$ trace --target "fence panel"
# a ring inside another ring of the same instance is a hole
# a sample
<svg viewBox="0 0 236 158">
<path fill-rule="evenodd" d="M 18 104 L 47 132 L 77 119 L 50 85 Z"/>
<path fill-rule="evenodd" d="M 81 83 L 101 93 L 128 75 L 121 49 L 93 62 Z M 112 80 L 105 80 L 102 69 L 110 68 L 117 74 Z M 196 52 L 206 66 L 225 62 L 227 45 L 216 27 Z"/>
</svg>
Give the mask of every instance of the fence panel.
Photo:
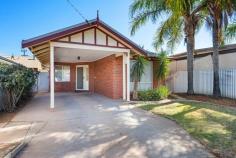
<svg viewBox="0 0 236 158">
<path fill-rule="evenodd" d="M 149 61 L 145 66 L 144 70 L 144 74 L 142 75 L 141 80 L 138 85 L 138 90 L 145 90 L 152 89 L 153 87 L 153 63 Z M 133 91 L 133 87 L 134 83 L 132 82 L 130 82 L 130 88 L 131 92 Z M 132 59 L 130 63 L 131 64 L 130 68 L 132 69 L 132 64 L 133 66 L 134 62 Z"/>
<path fill-rule="evenodd" d="M 200 94 L 211 95 L 213 94 L 213 71 L 211 70 L 196 70 L 198 71 L 194 71 L 194 90 L 196 94 Z M 223 97 L 227 97 L 236 99 L 236 69 L 222 69 L 219 71 L 220 83 L 221 94 Z M 186 93 L 187 91 L 187 71 L 178 71 L 173 75 L 172 79 L 171 79 L 174 84 L 171 90 L 176 93 Z"/>
<path fill-rule="evenodd" d="M 40 72 L 38 76 L 37 85 L 37 92 L 48 92 L 49 90 L 49 73 L 47 72 Z"/>
<path fill-rule="evenodd" d="M 173 75 L 174 81 L 174 85 L 172 91 L 176 92 L 177 93 L 185 93 L 187 90 L 187 82 L 188 84 L 187 79 L 187 71 L 178 71 L 177 73 Z"/>
<path fill-rule="evenodd" d="M 153 86 L 152 82 L 139 82 L 138 85 L 138 90 L 148 90 L 153 88 Z M 131 93 L 133 91 L 134 83 L 135 82 L 130 82 L 130 87 Z"/>
</svg>

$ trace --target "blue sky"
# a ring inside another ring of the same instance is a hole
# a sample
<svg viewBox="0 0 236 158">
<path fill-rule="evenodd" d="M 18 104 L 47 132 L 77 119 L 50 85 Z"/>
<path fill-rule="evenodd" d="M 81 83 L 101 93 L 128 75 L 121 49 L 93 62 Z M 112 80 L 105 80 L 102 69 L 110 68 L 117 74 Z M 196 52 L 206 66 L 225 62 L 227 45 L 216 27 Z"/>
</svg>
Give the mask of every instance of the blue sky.
<svg viewBox="0 0 236 158">
<path fill-rule="evenodd" d="M 66 0 L 2 0 L 0 7 L 0 19 L 1 23 L 0 28 L 0 55 L 7 56 L 14 54 L 14 55 L 18 55 L 22 54 L 21 49 L 21 40 L 33 37 L 78 23 L 83 22 L 83 20 L 71 7 Z M 154 50 L 152 46 L 153 37 L 157 24 L 153 24 L 149 23 L 138 31 L 135 35 L 131 37 L 130 34 L 129 6 L 132 2 L 132 0 L 71 0 L 74 4 L 87 19 L 92 19 L 96 17 L 96 10 L 100 10 L 100 18 L 105 22 L 138 44 L 144 46 L 144 48 L 152 51 Z M 196 48 L 202 48 L 211 46 L 211 34 L 204 29 L 202 29 L 196 37 Z M 185 46 L 182 42 L 174 52 L 176 53 L 185 51 Z"/>
</svg>

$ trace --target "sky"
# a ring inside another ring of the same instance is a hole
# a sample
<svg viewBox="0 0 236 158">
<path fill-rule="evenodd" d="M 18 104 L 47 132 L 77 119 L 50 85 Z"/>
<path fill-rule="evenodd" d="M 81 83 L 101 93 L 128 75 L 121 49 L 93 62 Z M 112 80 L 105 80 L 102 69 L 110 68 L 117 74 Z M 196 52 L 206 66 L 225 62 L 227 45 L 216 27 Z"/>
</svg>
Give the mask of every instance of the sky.
<svg viewBox="0 0 236 158">
<path fill-rule="evenodd" d="M 21 55 L 21 41 L 30 38 L 76 24 L 84 21 L 67 2 L 67 0 L 1 0 L 0 11 L 0 55 L 2 56 Z M 121 33 L 146 49 L 151 51 L 155 51 L 152 45 L 154 34 L 158 24 L 153 24 L 150 22 L 138 30 L 134 36 L 130 36 L 130 25 L 131 20 L 129 17 L 129 7 L 133 0 L 70 0 L 78 9 L 87 20 L 96 18 L 96 11 L 99 10 L 100 19 Z M 211 34 L 203 28 L 196 36 L 196 48 L 212 47 Z M 186 51 L 186 46 L 182 41 L 174 51 L 174 53 L 180 53 Z M 26 54 L 31 55 L 29 51 Z"/>
</svg>

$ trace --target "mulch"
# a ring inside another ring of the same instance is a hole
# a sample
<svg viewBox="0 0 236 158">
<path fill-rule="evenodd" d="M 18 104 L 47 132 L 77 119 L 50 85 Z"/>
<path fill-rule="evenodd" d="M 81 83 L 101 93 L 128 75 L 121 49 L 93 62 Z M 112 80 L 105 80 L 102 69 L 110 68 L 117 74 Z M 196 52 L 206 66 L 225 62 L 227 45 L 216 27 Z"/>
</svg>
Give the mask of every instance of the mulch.
<svg viewBox="0 0 236 158">
<path fill-rule="evenodd" d="M 193 100 L 201 101 L 205 102 L 209 102 L 215 104 L 227 106 L 236 107 L 236 99 L 225 98 L 221 97 L 220 98 L 216 98 L 212 96 L 202 95 L 194 94 L 196 95 L 188 95 L 185 93 L 178 93 L 175 95 L 177 95 L 183 98 Z"/>
</svg>

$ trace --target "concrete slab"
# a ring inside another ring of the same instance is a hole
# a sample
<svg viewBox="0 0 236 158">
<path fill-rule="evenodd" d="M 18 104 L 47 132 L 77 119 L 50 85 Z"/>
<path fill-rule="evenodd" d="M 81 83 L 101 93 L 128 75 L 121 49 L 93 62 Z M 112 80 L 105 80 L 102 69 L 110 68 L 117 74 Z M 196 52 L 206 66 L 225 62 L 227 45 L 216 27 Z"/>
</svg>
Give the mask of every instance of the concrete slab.
<svg viewBox="0 0 236 158">
<path fill-rule="evenodd" d="M 71 93 L 60 93 L 56 95 L 55 109 L 50 112 L 49 105 L 49 94 L 42 94 L 38 95 L 18 114 L 13 119 L 13 121 L 20 122 L 28 122 L 41 123 L 41 126 L 34 133 L 35 135 L 26 148 L 17 156 L 20 158 L 26 158 L 30 157 L 39 158 L 45 157 L 52 158 L 74 158 L 78 157 L 91 158 L 97 157 L 110 158 L 147 158 L 145 157 L 155 158 L 159 157 L 166 158 L 171 158 L 175 157 L 184 158 L 200 158 L 213 157 L 197 142 L 193 139 L 181 128 L 175 123 L 167 119 L 157 116 L 152 115 L 139 109 L 128 106 L 124 106 L 122 100 L 112 100 L 99 95 L 94 95 Z"/>
</svg>

